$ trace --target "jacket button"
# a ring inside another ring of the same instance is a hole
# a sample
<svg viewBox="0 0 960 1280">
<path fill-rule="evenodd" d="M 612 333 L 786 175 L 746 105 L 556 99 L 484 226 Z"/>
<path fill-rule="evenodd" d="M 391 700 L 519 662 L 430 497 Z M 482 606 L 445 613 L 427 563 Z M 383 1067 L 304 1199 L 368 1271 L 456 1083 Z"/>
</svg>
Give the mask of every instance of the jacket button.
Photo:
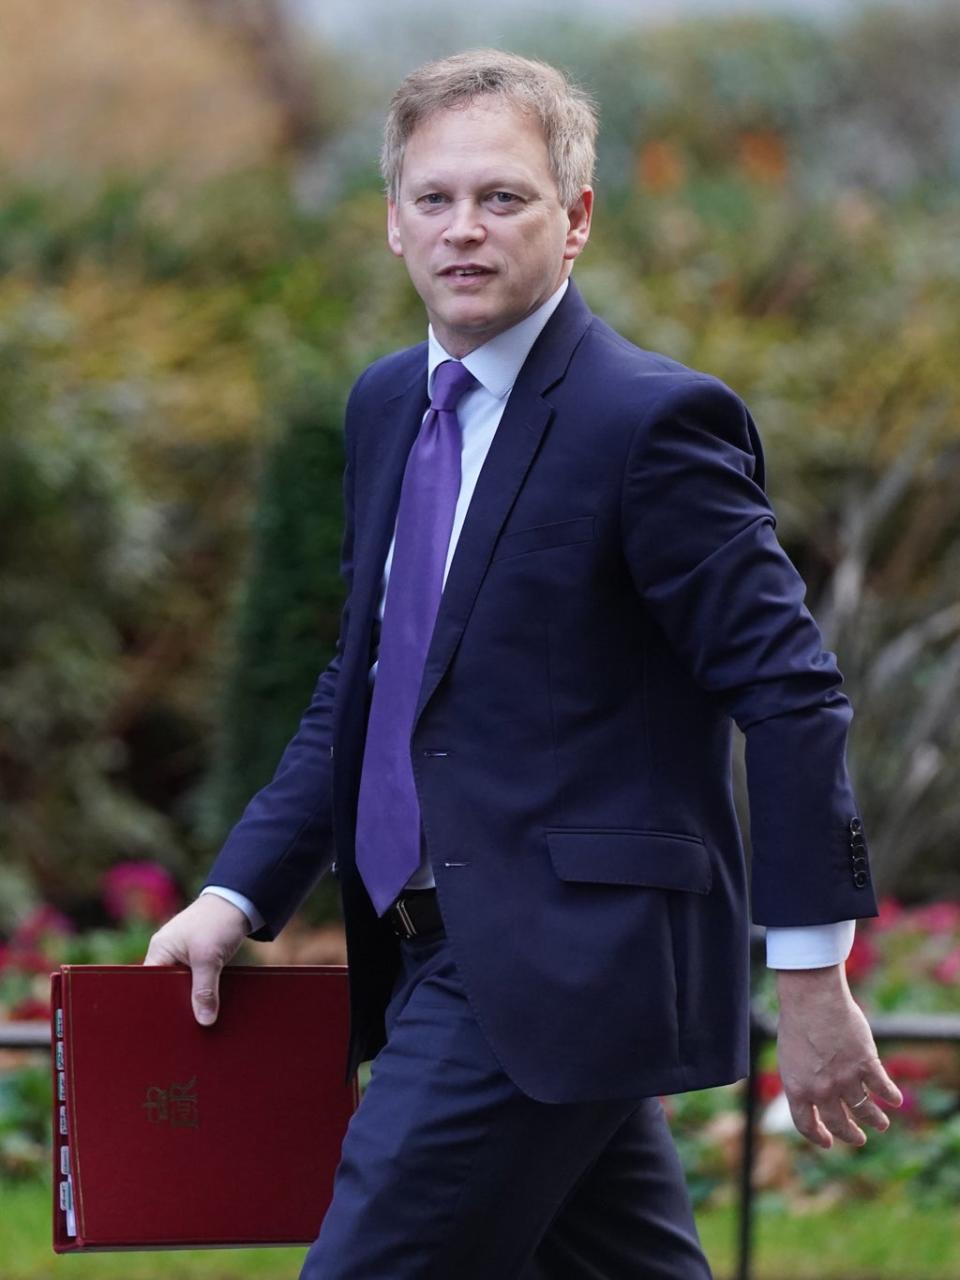
<svg viewBox="0 0 960 1280">
<path fill-rule="evenodd" d="M 862 832 L 863 828 L 862 820 L 858 817 L 854 816 L 849 823 L 849 829 L 852 835 L 857 835 Z"/>
<path fill-rule="evenodd" d="M 866 871 L 858 871 L 853 875 L 854 883 L 857 888 L 861 888 L 865 887 L 868 881 L 868 877 Z"/>
</svg>

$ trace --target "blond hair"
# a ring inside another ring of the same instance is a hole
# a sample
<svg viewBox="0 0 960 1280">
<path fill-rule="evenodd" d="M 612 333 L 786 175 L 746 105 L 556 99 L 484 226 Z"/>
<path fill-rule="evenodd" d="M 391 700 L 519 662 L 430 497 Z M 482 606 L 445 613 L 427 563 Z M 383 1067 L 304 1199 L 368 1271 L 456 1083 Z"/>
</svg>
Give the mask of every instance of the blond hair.
<svg viewBox="0 0 960 1280">
<path fill-rule="evenodd" d="M 419 124 L 435 112 L 464 106 L 483 96 L 499 96 L 521 110 L 534 115 L 541 125 L 551 168 L 563 207 L 569 208 L 578 200 L 583 188 L 591 183 L 594 171 L 597 112 L 591 97 L 550 64 L 494 49 L 468 51 L 424 64 L 409 74 L 394 93 L 386 120 L 380 166 L 389 197 L 397 199 L 405 145 Z"/>
</svg>

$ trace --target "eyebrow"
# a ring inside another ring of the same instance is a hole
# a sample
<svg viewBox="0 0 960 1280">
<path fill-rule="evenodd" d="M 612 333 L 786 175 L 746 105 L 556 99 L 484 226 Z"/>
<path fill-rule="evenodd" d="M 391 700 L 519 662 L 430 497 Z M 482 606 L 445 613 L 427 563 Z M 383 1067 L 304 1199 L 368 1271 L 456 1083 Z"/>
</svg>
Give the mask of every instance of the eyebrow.
<svg viewBox="0 0 960 1280">
<path fill-rule="evenodd" d="M 483 175 L 477 180 L 471 183 L 472 188 L 478 190 L 522 189 L 527 190 L 535 189 L 536 185 L 533 181 L 516 173 L 511 174 L 502 172 L 491 171 L 490 175 Z M 410 190 L 430 191 L 454 187 L 464 180 L 460 174 L 449 180 L 437 174 L 429 174 L 416 181 L 408 180 L 406 184 Z"/>
</svg>

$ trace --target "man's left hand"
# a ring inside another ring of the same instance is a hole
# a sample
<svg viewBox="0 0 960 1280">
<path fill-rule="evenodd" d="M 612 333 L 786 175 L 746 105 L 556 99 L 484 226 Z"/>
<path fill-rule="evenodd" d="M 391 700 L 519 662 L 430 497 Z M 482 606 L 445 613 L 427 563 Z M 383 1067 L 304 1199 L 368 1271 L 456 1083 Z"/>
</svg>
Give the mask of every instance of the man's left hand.
<svg viewBox="0 0 960 1280">
<path fill-rule="evenodd" d="M 859 1147 L 868 1139 L 860 1124 L 869 1125 L 883 1133 L 891 1121 L 875 1100 L 875 1096 L 898 1108 L 903 1103 L 902 1093 L 883 1067 L 866 1017 L 850 993 L 843 964 L 823 968 L 776 971 L 780 1012 L 777 1045 L 778 1067 L 795 1126 L 812 1143 L 830 1149 L 834 1137 Z"/>
</svg>

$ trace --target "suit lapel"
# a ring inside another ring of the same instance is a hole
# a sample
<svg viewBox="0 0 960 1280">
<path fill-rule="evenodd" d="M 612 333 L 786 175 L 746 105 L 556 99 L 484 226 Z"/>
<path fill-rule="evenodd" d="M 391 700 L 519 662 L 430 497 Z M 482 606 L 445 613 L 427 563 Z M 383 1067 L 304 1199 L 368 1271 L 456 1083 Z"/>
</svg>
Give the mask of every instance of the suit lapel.
<svg viewBox="0 0 960 1280">
<path fill-rule="evenodd" d="M 440 683 L 456 651 L 499 536 L 554 414 L 543 394 L 563 376 L 575 348 L 590 322 L 591 314 L 571 281 L 565 296 L 534 345 L 518 377 L 480 473 L 448 573 L 426 662 L 414 724 Z"/>
</svg>

